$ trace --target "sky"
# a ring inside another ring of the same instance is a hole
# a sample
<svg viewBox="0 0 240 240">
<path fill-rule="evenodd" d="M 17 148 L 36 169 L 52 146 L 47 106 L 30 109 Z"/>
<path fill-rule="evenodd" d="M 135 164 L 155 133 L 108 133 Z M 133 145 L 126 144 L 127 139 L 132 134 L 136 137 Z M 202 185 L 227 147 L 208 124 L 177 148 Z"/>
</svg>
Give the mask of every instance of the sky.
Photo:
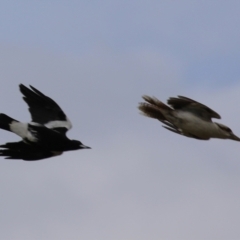
<svg viewBox="0 0 240 240">
<path fill-rule="evenodd" d="M 220 114 L 222 119 L 217 121 L 230 127 L 236 135 L 240 136 L 238 105 L 240 101 L 240 32 L 239 1 L 202 0 L 158 1 L 124 1 L 73 1 L 54 0 L 46 1 L 11 0 L 0 2 L 0 111 L 22 122 L 30 122 L 30 115 L 19 91 L 18 84 L 32 85 L 57 102 L 74 125 L 68 133 L 69 139 L 77 139 L 93 149 L 68 152 L 58 157 L 32 162 L 0 159 L 0 239 L 9 240 L 113 240 L 227 240 L 240 240 L 240 143 L 229 140 L 219 140 L 201 141 L 177 135 L 162 128 L 159 122 L 140 115 L 137 107 L 143 94 L 155 96 L 165 103 L 169 97 L 180 95 L 186 96 L 205 104 Z M 19 141 L 18 136 L 2 130 L 0 134 L 0 143 Z"/>
</svg>

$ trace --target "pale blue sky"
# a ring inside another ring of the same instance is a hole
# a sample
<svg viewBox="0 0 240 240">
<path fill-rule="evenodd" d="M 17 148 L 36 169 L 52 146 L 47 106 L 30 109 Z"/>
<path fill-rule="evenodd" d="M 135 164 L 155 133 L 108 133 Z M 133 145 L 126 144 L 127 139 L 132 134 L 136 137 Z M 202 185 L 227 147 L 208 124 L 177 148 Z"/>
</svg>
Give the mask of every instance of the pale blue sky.
<svg viewBox="0 0 240 240">
<path fill-rule="evenodd" d="M 219 83 L 223 84 L 237 81 L 239 70 L 240 34 L 238 28 L 240 23 L 239 16 L 240 3 L 236 1 L 186 1 L 90 1 L 5 1 L 1 3 L 0 14 L 0 21 L 1 41 L 6 44 L 44 49 L 48 51 L 53 51 L 64 54 L 72 54 L 79 56 L 103 47 L 110 49 L 113 53 L 138 51 L 142 49 L 150 50 L 171 57 L 184 64 L 184 81 L 202 81 L 210 86 Z"/>
<path fill-rule="evenodd" d="M 159 122 L 142 117 L 138 112 L 137 106 L 143 94 L 154 95 L 165 102 L 169 96 L 184 95 L 201 102 L 216 110 L 222 117 L 221 122 L 227 125 L 240 137 L 238 106 L 240 99 L 240 32 L 239 1 L 150 1 L 24 1 L 1 1 L 0 6 L 0 92 L 1 112 L 21 121 L 30 121 L 29 113 L 18 89 L 18 83 L 30 84 L 57 101 L 71 120 L 74 128 L 68 133 L 69 138 L 81 140 L 84 144 L 91 146 L 92 150 L 73 151 L 57 157 L 37 162 L 11 161 L 0 159 L 0 240 L 57 240 L 61 239 L 108 240 L 160 240 L 213 240 L 240 239 L 239 223 L 240 219 L 240 162 L 239 143 L 228 140 L 199 141 L 176 135 L 162 128 Z M 8 132 L 0 131 L 0 143 L 20 139 Z"/>
</svg>

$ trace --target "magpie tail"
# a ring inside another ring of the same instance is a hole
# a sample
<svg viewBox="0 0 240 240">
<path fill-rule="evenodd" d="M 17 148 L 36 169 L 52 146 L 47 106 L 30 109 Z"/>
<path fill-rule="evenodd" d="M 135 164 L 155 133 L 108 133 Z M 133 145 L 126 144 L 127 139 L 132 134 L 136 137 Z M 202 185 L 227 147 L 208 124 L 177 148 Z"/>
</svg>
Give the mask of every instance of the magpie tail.
<svg viewBox="0 0 240 240">
<path fill-rule="evenodd" d="M 1 113 L 0 116 L 0 129 L 5 129 L 3 130 L 11 131 L 10 126 L 10 125 L 14 120 L 14 122 L 18 122 L 18 121 L 10 117 L 5 114 Z"/>
</svg>

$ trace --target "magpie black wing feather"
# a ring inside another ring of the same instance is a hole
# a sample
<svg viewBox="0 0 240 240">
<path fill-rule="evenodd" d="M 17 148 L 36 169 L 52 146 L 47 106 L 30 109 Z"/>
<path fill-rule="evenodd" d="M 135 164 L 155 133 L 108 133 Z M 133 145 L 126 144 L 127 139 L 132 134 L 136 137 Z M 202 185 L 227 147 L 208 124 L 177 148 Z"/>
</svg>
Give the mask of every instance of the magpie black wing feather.
<svg viewBox="0 0 240 240">
<path fill-rule="evenodd" d="M 30 145 L 22 141 L 18 141 L 20 142 L 13 142 L 7 143 L 3 145 L 0 145 L 0 156 L 6 157 L 4 158 L 7 159 L 20 159 L 28 161 L 32 161 L 39 160 L 55 156 L 60 154 L 62 153 L 58 153 L 52 152 L 43 148 L 39 146 L 34 145 Z"/>
<path fill-rule="evenodd" d="M 72 126 L 71 123 L 63 111 L 56 102 L 49 97 L 45 95 L 41 92 L 32 86 L 30 84 L 30 88 L 28 88 L 22 84 L 19 85 L 21 93 L 25 96 L 23 98 L 29 107 L 29 111 L 31 115 L 33 123 L 34 122 L 36 122 L 45 125 L 45 126 L 61 133 L 61 134 L 65 134 Z"/>
</svg>

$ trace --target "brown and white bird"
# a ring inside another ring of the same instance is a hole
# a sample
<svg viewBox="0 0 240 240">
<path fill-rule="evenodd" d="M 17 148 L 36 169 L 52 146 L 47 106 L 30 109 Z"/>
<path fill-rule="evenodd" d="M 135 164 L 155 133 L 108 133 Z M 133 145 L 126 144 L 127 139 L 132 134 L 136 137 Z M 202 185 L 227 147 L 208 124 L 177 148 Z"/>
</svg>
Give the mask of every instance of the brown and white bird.
<svg viewBox="0 0 240 240">
<path fill-rule="evenodd" d="M 158 120 L 165 124 L 163 127 L 175 133 L 183 135 L 189 137 L 201 140 L 209 140 L 210 138 L 231 139 L 236 141 L 240 141 L 240 138 L 235 135 L 230 128 L 222 124 L 218 123 L 212 121 L 212 117 L 213 118 L 221 119 L 220 115 L 208 107 L 198 102 L 186 97 L 182 96 L 174 97 L 170 97 L 167 102 L 168 106 L 154 97 L 151 97 L 144 95 L 143 98 L 146 102 L 141 102 L 138 107 L 142 114 L 148 117 L 157 119 Z"/>
</svg>

